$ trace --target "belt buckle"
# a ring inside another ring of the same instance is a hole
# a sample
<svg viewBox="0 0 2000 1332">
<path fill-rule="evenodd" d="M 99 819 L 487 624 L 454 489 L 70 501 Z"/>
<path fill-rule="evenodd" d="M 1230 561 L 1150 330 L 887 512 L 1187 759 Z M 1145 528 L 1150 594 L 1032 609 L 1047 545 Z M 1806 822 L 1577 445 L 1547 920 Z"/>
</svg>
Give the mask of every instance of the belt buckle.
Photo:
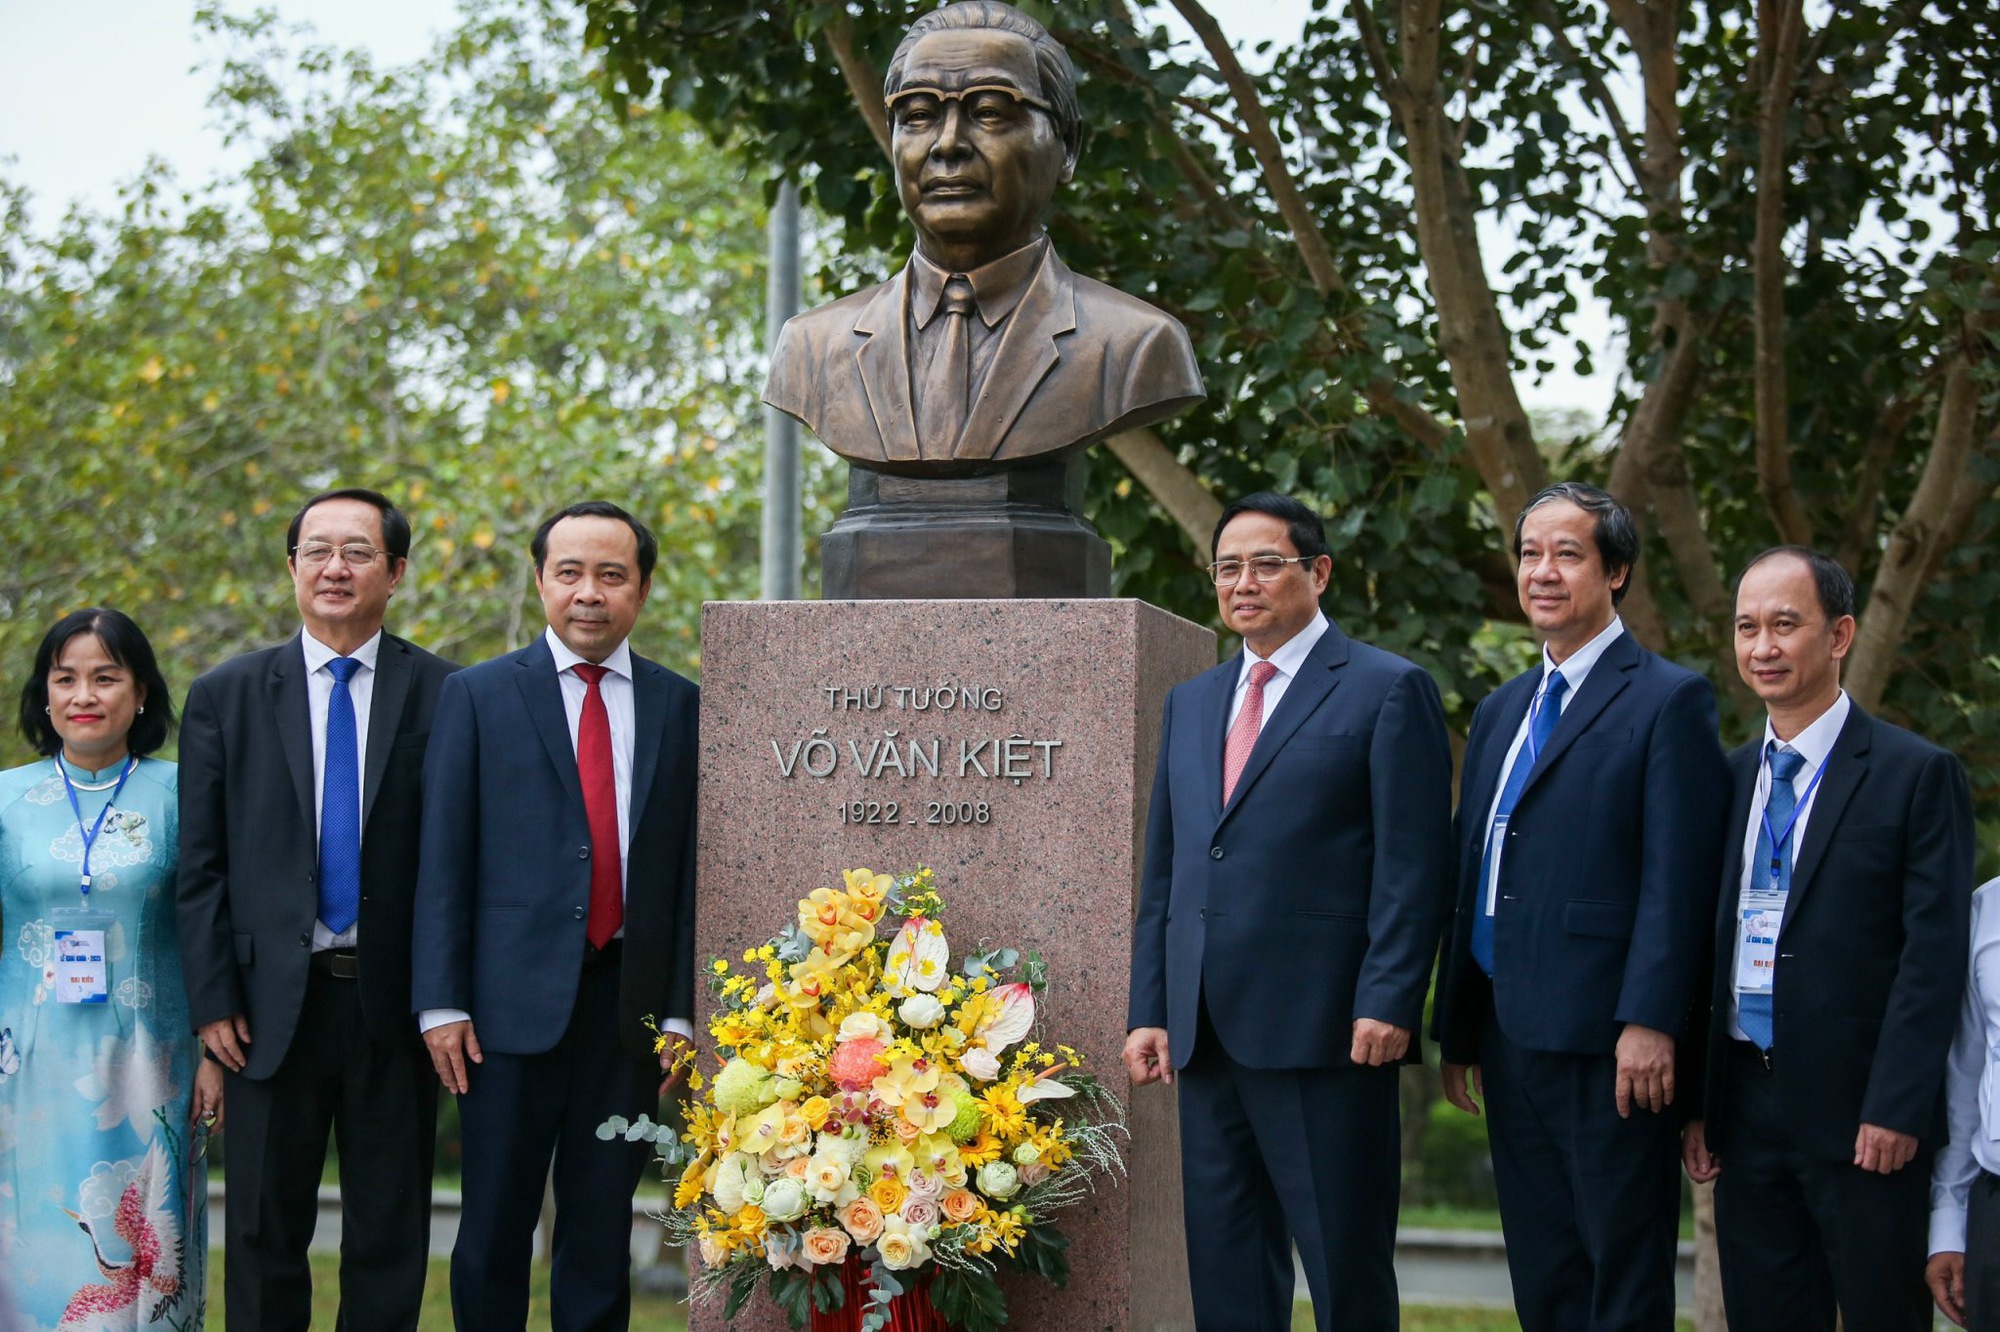
<svg viewBox="0 0 2000 1332">
<path fill-rule="evenodd" d="M 329 954 L 328 972 L 333 978 L 354 980 L 358 978 L 358 954 L 344 951 L 334 951 Z"/>
</svg>

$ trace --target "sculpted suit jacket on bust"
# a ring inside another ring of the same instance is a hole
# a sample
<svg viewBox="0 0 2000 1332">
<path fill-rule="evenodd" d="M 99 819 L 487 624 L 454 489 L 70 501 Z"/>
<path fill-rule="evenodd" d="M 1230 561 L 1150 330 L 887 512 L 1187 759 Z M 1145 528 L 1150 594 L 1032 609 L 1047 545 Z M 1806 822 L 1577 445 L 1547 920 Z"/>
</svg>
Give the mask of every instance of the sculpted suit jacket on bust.
<svg viewBox="0 0 2000 1332">
<path fill-rule="evenodd" d="M 1205 397 L 1189 336 L 1177 320 L 1141 300 L 1069 271 L 1051 247 L 1011 316 L 960 439 L 951 448 L 920 449 L 912 406 L 907 267 L 889 282 L 792 318 L 782 330 L 763 400 L 802 421 L 834 452 L 862 462 L 911 463 L 926 459 L 1012 460 L 1057 450 L 1166 418 Z"/>
<path fill-rule="evenodd" d="M 1515 805 L 1502 858 L 1494 938 L 1496 977 L 1490 982 L 1469 951 L 1473 915 L 1485 905 L 1481 866 L 1489 814 L 1503 779 L 1506 755 L 1544 675 L 1540 665 L 1503 685 L 1476 708 L 1464 759 L 1457 824 L 1460 891 L 1441 981 L 1435 1024 L 1445 1060 L 1479 1064 L 1480 1031 L 1490 1007 L 1508 1038 L 1527 1049 L 1608 1056 L 1627 1022 L 1679 1036 L 1698 997 L 1713 913 L 1728 789 L 1713 692 L 1707 681 L 1647 651 L 1626 631 L 1610 642 L 1566 707 Z"/>
<path fill-rule="evenodd" d="M 1264 723 L 1226 811 L 1221 791 L 1225 734 L 1242 662 L 1238 656 L 1172 690 L 1166 703 L 1146 840 L 1142 898 L 1135 924 L 1128 1027 L 1166 1027 L 1173 1064 L 1184 1068 L 1195 1053 L 1199 1006 L 1205 1000 L 1213 1028 L 1233 1058 L 1246 1066 L 1271 1069 L 1345 1067 L 1355 1018 L 1370 1018 L 1417 1030 L 1450 891 L 1449 813 L 1450 751 L 1438 689 L 1427 674 L 1406 660 L 1352 639 L 1330 624 Z"/>
<path fill-rule="evenodd" d="M 1942 1146 L 1945 1131 L 1943 1080 L 1965 983 L 1974 856 L 1974 825 L 1967 779 L 1956 757 L 1901 728 L 1871 717 L 1855 705 L 1839 731 L 1798 844 L 1778 942 L 1779 960 L 1773 983 L 1773 1076 L 1802 1151 L 1836 1164 L 1850 1163 L 1859 1126 L 1865 1122 L 1918 1137 L 1929 1147 Z M 1727 1143 L 1732 972 L 1745 830 L 1753 817 L 1762 737 L 1729 755 L 1732 795 L 1719 908 L 1713 920 L 1714 974 L 1709 1001 L 1705 1111 L 1708 1145 L 1722 1153 Z"/>
<path fill-rule="evenodd" d="M 526 647 L 459 673 L 444 690 L 425 774 L 427 804 L 417 905 L 412 1008 L 465 1010 L 484 1049 L 508 1054 L 538 1054 L 553 1048 L 570 1022 L 585 952 L 592 850 L 577 761 L 551 651 L 540 637 Z M 635 714 L 619 1008 L 619 1033 L 632 1053 L 652 1058 L 645 1018 L 691 1013 L 698 688 L 670 670 L 633 655 Z"/>
<path fill-rule="evenodd" d="M 296 637 L 279 646 L 237 657 L 196 680 L 189 693 L 181 725 L 179 919 L 182 961 L 195 1026 L 246 1013 L 251 1030 L 246 1077 L 265 1079 L 277 1069 L 290 1046 L 306 992 L 311 942 L 317 911 L 318 824 L 308 687 L 301 643 Z M 359 993 L 371 1036 L 383 1041 L 414 1034 L 410 1013 L 410 932 L 422 804 L 421 770 L 440 691 L 456 666 L 384 632 L 378 653 L 365 750 L 358 933 Z"/>
</svg>

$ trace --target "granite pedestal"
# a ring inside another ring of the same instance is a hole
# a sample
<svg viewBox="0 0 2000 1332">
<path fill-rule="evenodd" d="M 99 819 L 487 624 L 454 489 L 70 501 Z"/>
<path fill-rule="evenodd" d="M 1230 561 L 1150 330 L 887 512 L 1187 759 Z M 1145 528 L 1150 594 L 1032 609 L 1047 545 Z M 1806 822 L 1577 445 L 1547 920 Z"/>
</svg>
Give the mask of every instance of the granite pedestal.
<svg viewBox="0 0 2000 1332">
<path fill-rule="evenodd" d="M 1121 1092 L 1129 945 L 1162 704 L 1168 689 L 1216 662 L 1213 633 L 1140 601 L 1100 599 L 713 603 L 703 611 L 698 956 L 738 956 L 793 917 L 796 900 L 856 865 L 893 873 L 928 863 L 938 874 L 954 956 L 981 940 L 1042 952 L 1051 980 L 1038 1009 L 1047 1032 L 1078 1047 L 1107 1086 Z M 1130 1098 L 1129 1175 L 1063 1216 L 1073 1267 L 1068 1289 L 1054 1292 L 1038 1279 L 1006 1276 L 1012 1327 L 1048 1332 L 1190 1329 L 1173 1093 L 1155 1084 Z M 784 1317 L 762 1296 L 732 1326 L 777 1332 Z M 695 1309 L 692 1327 L 709 1332 L 724 1328 L 719 1302 Z"/>
</svg>

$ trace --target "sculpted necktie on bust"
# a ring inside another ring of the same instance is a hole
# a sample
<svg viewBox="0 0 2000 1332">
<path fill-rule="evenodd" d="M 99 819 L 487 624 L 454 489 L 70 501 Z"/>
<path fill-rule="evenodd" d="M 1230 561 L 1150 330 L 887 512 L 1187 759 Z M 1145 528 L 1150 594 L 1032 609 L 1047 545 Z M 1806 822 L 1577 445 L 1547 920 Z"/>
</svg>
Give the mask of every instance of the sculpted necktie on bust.
<svg viewBox="0 0 2000 1332">
<path fill-rule="evenodd" d="M 973 287 L 964 275 L 952 275 L 944 289 L 937 317 L 923 333 L 921 344 L 927 354 L 924 371 L 917 384 L 916 416 L 920 451 L 927 457 L 949 457 L 965 427 L 970 405 L 970 321 L 977 309 Z"/>
<path fill-rule="evenodd" d="M 599 687 L 608 667 L 579 662 L 570 669 L 586 683 L 586 694 L 580 716 L 577 746 L 579 774 L 592 845 L 587 941 L 594 947 L 603 948 L 622 926 L 622 854 L 620 844 L 616 786 L 608 711 Z"/>
<path fill-rule="evenodd" d="M 1225 747 L 1223 783 L 1223 803 L 1227 806 L 1258 737 L 1263 716 L 1265 686 L 1277 673 L 1277 668 L 1266 660 L 1252 664 L 1243 704 L 1227 736 Z"/>
<path fill-rule="evenodd" d="M 334 681 L 327 714 L 322 782 L 319 851 L 320 860 L 318 918 L 336 936 L 353 926 L 357 918 L 359 901 L 360 809 L 357 719 L 349 683 L 362 663 L 353 657 L 338 657 L 326 663 Z"/>
</svg>

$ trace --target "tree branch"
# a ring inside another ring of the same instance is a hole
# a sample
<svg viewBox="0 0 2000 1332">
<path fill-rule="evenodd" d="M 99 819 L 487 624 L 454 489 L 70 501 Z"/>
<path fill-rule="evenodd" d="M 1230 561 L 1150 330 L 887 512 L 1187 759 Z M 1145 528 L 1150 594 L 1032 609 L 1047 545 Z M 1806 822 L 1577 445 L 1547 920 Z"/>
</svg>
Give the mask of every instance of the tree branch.
<svg viewBox="0 0 2000 1332">
<path fill-rule="evenodd" d="M 851 21 L 844 13 L 828 20 L 820 30 L 859 110 L 885 157 L 892 155 L 892 141 L 882 94 L 883 77 L 865 53 L 858 46 Z"/>
<path fill-rule="evenodd" d="M 1649 181 L 1642 147 L 1619 111 L 1601 72 L 1571 41 L 1560 16 L 1546 0 L 1542 0 L 1536 7 L 1542 23 L 1550 34 L 1554 47 L 1562 58 L 1577 69 L 1591 100 L 1609 124 L 1626 162 L 1642 189 L 1650 196 L 1653 190 Z"/>
<path fill-rule="evenodd" d="M 1877 708 L 1904 639 L 1914 607 L 1955 539 L 1960 539 L 1985 488 L 1970 484 L 1981 387 L 1976 366 L 1988 356 L 1987 335 L 1997 322 L 1991 309 L 2000 292 L 1991 281 L 1981 285 L 1981 305 L 1986 312 L 1965 321 L 1959 347 L 1950 360 L 1939 402 L 1932 443 L 1915 492 L 1892 531 L 1862 615 L 1844 676 L 1848 693 L 1865 709 Z M 1983 445 L 1988 452 L 2000 447 L 2000 440 L 1990 433 Z"/>
<path fill-rule="evenodd" d="M 1350 0 L 1350 11 L 1359 29 L 1364 50 L 1373 71 L 1379 93 L 1393 110 L 1405 92 L 1389 55 L 1384 37 L 1367 0 Z"/>
<path fill-rule="evenodd" d="M 1183 465 L 1153 430 L 1143 429 L 1112 435 L 1104 443 L 1179 527 L 1198 550 L 1206 551 L 1224 506 L 1201 483 L 1192 471 Z"/>
<path fill-rule="evenodd" d="M 1317 220 L 1298 189 L 1254 83 L 1245 72 L 1217 22 L 1197 0 L 1171 0 L 1175 8 L 1195 32 L 1212 57 L 1236 103 L 1246 135 L 1280 213 L 1291 232 L 1314 283 L 1323 299 L 1345 292 L 1346 286 L 1336 267 L 1329 246 Z"/>
<path fill-rule="evenodd" d="M 1766 80 L 1761 103 L 1752 260 L 1754 301 L 1756 454 L 1758 485 L 1782 541 L 1811 545 L 1813 529 L 1794 487 L 1787 422 L 1788 396 L 1784 294 L 1788 266 L 1781 247 L 1786 229 L 1784 189 L 1787 172 L 1786 125 L 1793 98 L 1799 49 L 1804 29 L 1803 0 L 1759 0 L 1760 40 L 1764 50 Z"/>
</svg>

